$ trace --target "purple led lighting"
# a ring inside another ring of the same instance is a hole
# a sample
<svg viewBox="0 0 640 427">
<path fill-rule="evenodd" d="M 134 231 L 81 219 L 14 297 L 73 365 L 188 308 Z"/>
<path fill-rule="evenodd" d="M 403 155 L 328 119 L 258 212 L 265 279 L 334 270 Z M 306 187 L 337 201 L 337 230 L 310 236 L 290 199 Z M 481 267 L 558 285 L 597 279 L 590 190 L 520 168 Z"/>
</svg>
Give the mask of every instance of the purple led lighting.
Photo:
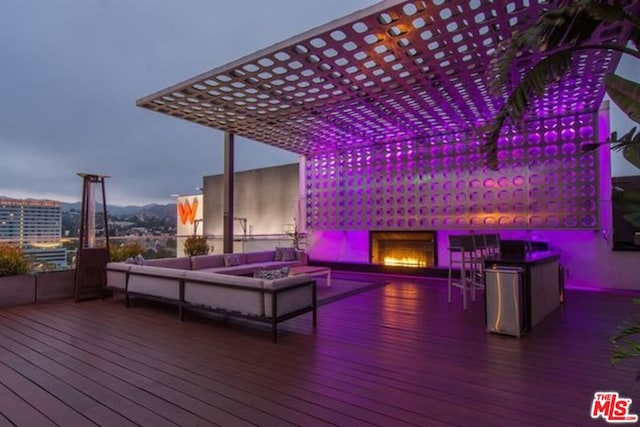
<svg viewBox="0 0 640 427">
<path fill-rule="evenodd" d="M 597 206 L 583 202 L 583 198 L 593 198 L 595 189 L 594 154 L 582 155 L 573 137 L 579 133 L 579 128 L 592 128 L 581 115 L 526 124 L 531 133 L 507 135 L 500 140 L 511 148 L 499 151 L 504 162 L 499 172 L 471 164 L 480 158 L 460 154 L 471 147 L 478 149 L 477 139 L 463 135 L 452 135 L 443 146 L 408 143 L 406 150 L 398 143 L 356 150 L 346 153 L 327 153 L 307 161 L 307 199 L 319 198 L 322 203 L 309 203 L 308 223 L 314 229 L 339 224 L 350 229 L 358 229 L 375 226 L 391 229 L 421 227 L 426 225 L 442 227 L 517 227 L 534 225 L 540 227 L 597 227 Z M 555 142 L 538 145 L 541 139 L 539 128 L 545 126 L 544 138 Z M 581 212 L 576 221 L 566 217 L 573 208 Z M 548 207 L 534 201 L 543 198 L 550 203 Z M 366 168 L 358 159 L 368 159 Z M 504 215 L 494 218 L 498 209 Z M 502 202 L 494 206 L 496 197 Z M 562 124 L 566 129 L 553 128 Z M 565 126 L 573 124 L 573 128 L 567 130 Z M 571 203 L 563 203 L 564 199 L 571 199 Z M 581 139 L 580 145 L 589 142 Z M 557 214 L 550 214 L 549 207 Z"/>
</svg>

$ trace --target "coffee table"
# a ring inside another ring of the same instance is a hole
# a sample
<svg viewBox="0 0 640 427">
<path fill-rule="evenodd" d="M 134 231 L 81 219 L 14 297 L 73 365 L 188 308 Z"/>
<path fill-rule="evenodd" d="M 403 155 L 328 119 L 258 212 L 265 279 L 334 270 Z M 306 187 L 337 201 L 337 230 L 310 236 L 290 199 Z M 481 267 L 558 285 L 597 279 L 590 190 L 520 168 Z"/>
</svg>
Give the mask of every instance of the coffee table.
<svg viewBox="0 0 640 427">
<path fill-rule="evenodd" d="M 297 266 L 295 267 L 290 267 L 289 272 L 289 276 L 294 276 L 302 274 L 306 274 L 314 277 L 321 276 L 326 277 L 327 288 L 331 286 L 331 269 L 327 267 L 301 266 Z"/>
</svg>

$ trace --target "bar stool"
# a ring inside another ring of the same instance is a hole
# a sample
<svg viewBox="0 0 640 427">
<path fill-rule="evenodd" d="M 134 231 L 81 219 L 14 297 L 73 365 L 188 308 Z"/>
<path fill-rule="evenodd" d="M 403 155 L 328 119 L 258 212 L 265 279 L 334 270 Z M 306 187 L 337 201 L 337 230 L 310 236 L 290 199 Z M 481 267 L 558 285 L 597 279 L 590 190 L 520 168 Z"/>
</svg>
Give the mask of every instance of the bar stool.
<svg viewBox="0 0 640 427">
<path fill-rule="evenodd" d="M 469 237 L 471 237 L 473 248 L 471 259 L 471 288 L 472 301 L 475 301 L 475 295 L 476 287 L 480 289 L 484 289 L 484 260 L 489 254 L 489 249 L 486 243 L 487 235 L 483 234 L 474 234 Z"/>
<path fill-rule="evenodd" d="M 470 288 L 475 290 L 473 277 L 474 271 L 473 263 L 475 249 L 472 236 L 458 235 L 449 235 L 449 261 L 448 284 L 448 303 L 451 303 L 451 288 L 454 287 L 461 289 L 463 301 L 463 309 L 467 310 L 467 290 Z M 460 265 L 460 280 L 453 280 L 453 269 L 454 265 Z M 476 297 L 472 296 L 474 302 Z"/>
<path fill-rule="evenodd" d="M 488 255 L 498 255 L 500 252 L 500 238 L 499 234 L 495 233 L 491 234 L 486 234 L 485 237 L 485 241 L 488 251 Z"/>
</svg>

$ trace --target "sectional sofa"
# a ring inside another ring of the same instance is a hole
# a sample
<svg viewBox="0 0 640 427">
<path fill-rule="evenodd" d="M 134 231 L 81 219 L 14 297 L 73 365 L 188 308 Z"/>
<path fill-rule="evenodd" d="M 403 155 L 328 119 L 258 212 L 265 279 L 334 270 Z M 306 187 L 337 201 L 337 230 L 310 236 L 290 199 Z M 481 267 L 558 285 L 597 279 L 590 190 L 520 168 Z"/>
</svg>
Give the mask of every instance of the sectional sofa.
<svg viewBox="0 0 640 427">
<path fill-rule="evenodd" d="M 305 260 L 276 260 L 274 251 L 260 252 L 239 254 L 240 264 L 236 258 L 231 265 L 225 265 L 225 255 L 208 255 L 189 258 L 170 258 L 146 261 L 145 265 L 140 265 L 117 262 L 108 263 L 106 268 L 107 284 L 108 289 L 125 294 L 125 303 L 129 308 L 131 297 L 159 300 L 177 305 L 180 319 L 183 320 L 185 310 L 211 312 L 271 324 L 273 342 L 277 342 L 277 324 L 283 321 L 311 311 L 314 328 L 317 322 L 316 309 L 316 284 L 314 279 L 307 275 L 301 275 L 271 279 L 252 278 L 254 271 L 276 269 L 284 266 L 299 265 Z"/>
</svg>

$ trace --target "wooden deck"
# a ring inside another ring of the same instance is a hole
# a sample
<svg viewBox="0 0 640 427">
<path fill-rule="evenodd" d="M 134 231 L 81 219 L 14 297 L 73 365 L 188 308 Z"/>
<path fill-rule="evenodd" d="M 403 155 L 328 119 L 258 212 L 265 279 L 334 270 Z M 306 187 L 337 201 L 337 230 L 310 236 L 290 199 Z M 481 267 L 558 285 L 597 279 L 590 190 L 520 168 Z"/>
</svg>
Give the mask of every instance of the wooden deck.
<svg viewBox="0 0 640 427">
<path fill-rule="evenodd" d="M 310 314 L 282 323 L 278 345 L 271 342 L 268 329 L 261 325 L 232 324 L 190 316 L 181 324 L 174 309 L 140 303 L 127 310 L 120 298 L 80 303 L 64 302 L 0 309 L 0 426 L 148 425 L 152 426 L 253 425 L 426 426 L 449 425 L 607 425 L 603 420 L 590 420 L 589 413 L 594 391 L 615 391 L 634 400 L 631 412 L 640 413 L 640 383 L 634 382 L 639 363 L 610 367 L 608 339 L 621 320 L 633 310 L 628 295 L 568 290 L 566 305 L 521 339 L 485 333 L 482 301 L 472 304 L 468 312 L 462 311 L 460 299 L 447 305 L 445 282 L 420 282 L 414 279 L 395 278 L 386 286 L 319 308 L 317 331 L 312 331 Z"/>
</svg>

